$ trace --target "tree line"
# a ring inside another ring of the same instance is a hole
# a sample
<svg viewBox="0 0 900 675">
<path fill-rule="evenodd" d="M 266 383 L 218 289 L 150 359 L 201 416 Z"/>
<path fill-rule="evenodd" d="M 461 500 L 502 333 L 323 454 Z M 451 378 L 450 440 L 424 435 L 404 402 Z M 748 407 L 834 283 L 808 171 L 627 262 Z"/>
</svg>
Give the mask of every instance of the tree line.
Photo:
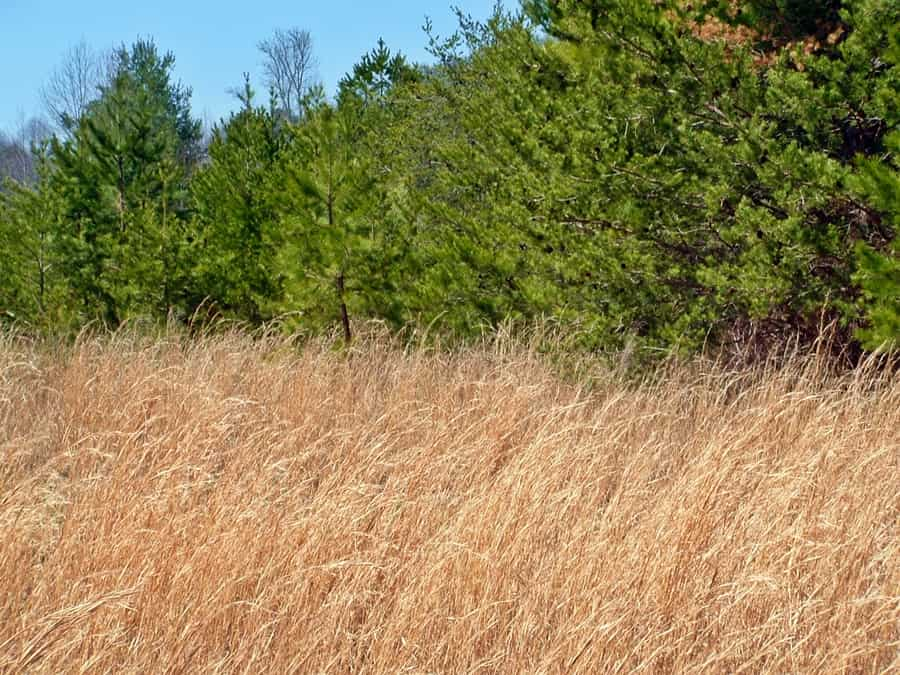
<svg viewBox="0 0 900 675">
<path fill-rule="evenodd" d="M 427 33 L 433 64 L 413 64 L 381 42 L 359 60 L 330 99 L 315 79 L 311 36 L 303 30 L 280 31 L 259 45 L 266 58 L 268 96 L 259 97 L 247 79 L 236 93 L 241 107 L 205 135 L 190 109 L 191 90 L 173 79 L 174 56 L 145 39 L 120 49 L 71 72 L 59 71 L 45 92 L 56 130 L 28 144 L 0 138 L 0 170 L 7 174 L 0 195 L 0 320 L 58 333 L 95 321 L 114 326 L 136 317 L 191 322 L 230 318 L 256 325 L 277 319 L 291 330 L 341 330 L 349 341 L 354 321 L 375 318 L 397 329 L 421 325 L 462 339 L 504 322 L 552 321 L 585 348 L 613 351 L 632 347 L 646 354 L 696 351 L 709 346 L 764 351 L 787 339 L 814 340 L 824 324 L 834 325 L 841 350 L 852 355 L 895 343 L 900 334 L 900 253 L 896 237 L 900 200 L 900 5 L 890 0 L 749 0 L 743 3 L 624 0 L 526 0 L 515 13 L 498 8 L 484 22 L 459 14 L 459 30 L 447 39 Z"/>
</svg>

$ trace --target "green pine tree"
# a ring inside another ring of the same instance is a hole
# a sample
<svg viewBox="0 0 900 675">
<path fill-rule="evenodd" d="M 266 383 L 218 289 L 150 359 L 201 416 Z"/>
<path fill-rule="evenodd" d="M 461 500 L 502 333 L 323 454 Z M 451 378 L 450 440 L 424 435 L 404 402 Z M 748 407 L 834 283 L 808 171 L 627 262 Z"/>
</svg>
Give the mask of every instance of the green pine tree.
<svg viewBox="0 0 900 675">
<path fill-rule="evenodd" d="M 53 188 L 52 173 L 55 169 L 47 144 L 34 149 L 37 181 L 27 185 L 11 181 L 0 187 L 0 247 L 4 252 L 4 259 L 0 269 L 0 321 L 13 321 L 42 330 L 64 330 L 74 327 L 75 318 L 70 311 L 70 288 L 62 270 L 59 243 L 64 232 L 63 203 Z"/>
<path fill-rule="evenodd" d="M 351 313 L 355 308 L 365 312 L 369 262 L 378 237 L 377 225 L 371 217 L 372 204 L 376 199 L 376 181 L 367 157 L 356 153 L 355 141 L 360 135 L 357 112 L 329 104 L 320 93 L 318 98 L 309 102 L 302 122 L 292 129 L 292 154 L 285 167 L 285 191 L 282 198 L 286 244 L 282 251 L 281 264 L 287 276 L 285 307 L 300 312 L 305 325 L 324 326 L 338 318 L 346 343 L 352 339 Z"/>
<path fill-rule="evenodd" d="M 280 190 L 277 181 L 284 135 L 279 129 L 279 115 L 253 104 L 254 94 L 247 78 L 241 97 L 243 108 L 215 130 L 208 150 L 209 161 L 194 178 L 192 189 L 196 205 L 196 221 L 199 234 L 194 244 L 196 266 L 194 271 L 196 303 L 207 301 L 217 312 L 256 324 L 271 318 L 281 296 L 281 282 L 276 259 L 283 244 L 283 235 L 272 195 Z"/>
<path fill-rule="evenodd" d="M 893 243 L 885 241 L 880 247 L 860 243 L 857 248 L 859 268 L 855 278 L 863 290 L 863 300 L 867 326 L 859 332 L 867 347 L 874 349 L 885 346 L 897 347 L 900 343 L 900 244 L 895 236 L 900 226 L 900 174 L 896 162 L 900 154 L 900 131 L 889 138 L 889 147 L 892 153 L 891 160 L 869 160 L 863 163 L 863 172 L 859 181 L 860 188 L 879 210 L 879 217 L 883 219 L 882 227 L 890 228 L 894 235 Z"/>
<path fill-rule="evenodd" d="M 183 310 L 187 270 L 181 259 L 186 247 L 189 210 L 188 179 L 199 149 L 200 125 L 190 117 L 190 90 L 170 81 L 175 58 L 170 54 L 160 56 L 153 42 L 139 41 L 130 48 L 117 51 L 115 76 L 88 110 L 69 140 L 54 142 L 53 153 L 58 169 L 53 175 L 56 190 L 62 195 L 67 223 L 64 264 L 85 318 L 98 317 L 113 325 L 132 315 L 164 316 L 171 311 Z"/>
</svg>

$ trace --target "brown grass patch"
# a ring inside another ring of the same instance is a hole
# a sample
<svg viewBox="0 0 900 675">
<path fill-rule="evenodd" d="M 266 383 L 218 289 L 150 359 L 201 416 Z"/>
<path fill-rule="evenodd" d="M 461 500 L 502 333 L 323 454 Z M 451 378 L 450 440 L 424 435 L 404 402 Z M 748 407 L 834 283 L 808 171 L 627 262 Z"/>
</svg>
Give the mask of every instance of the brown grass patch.
<svg viewBox="0 0 900 675">
<path fill-rule="evenodd" d="M 153 342 L 122 336 L 55 350 L 7 340 L 0 345 L 0 670 L 8 672 L 477 672 L 885 672 L 900 667 L 900 383 L 895 375 L 870 368 L 839 377 L 825 374 L 814 359 L 796 359 L 785 367 L 736 372 L 700 365 L 673 368 L 654 384 L 628 385 L 602 374 L 589 391 L 560 381 L 532 350 L 501 345 L 451 354 L 399 349 L 385 340 L 366 341 L 348 357 L 319 342 L 296 350 L 276 340 L 230 335 L 191 341 L 174 338 Z"/>
</svg>

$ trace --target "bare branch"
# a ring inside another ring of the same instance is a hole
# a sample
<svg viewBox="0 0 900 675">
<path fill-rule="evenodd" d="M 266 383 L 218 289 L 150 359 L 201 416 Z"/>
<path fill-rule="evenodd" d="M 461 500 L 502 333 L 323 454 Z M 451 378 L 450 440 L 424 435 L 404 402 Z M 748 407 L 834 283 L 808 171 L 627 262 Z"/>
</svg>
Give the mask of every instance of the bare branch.
<svg viewBox="0 0 900 675">
<path fill-rule="evenodd" d="M 0 132 L 0 182 L 5 176 L 23 184 L 31 184 L 37 179 L 35 158 L 34 151 L 42 142 L 47 140 L 52 134 L 52 130 L 44 120 L 37 118 L 33 118 L 26 120 L 22 120 L 14 133 L 10 134 Z"/>
<path fill-rule="evenodd" d="M 259 42 L 258 47 L 265 57 L 264 66 L 266 85 L 273 90 L 283 111 L 290 117 L 296 119 L 301 115 L 303 97 L 315 83 L 317 63 L 313 51 L 312 37 L 308 31 L 297 28 L 293 28 L 286 31 L 280 29 L 276 30 L 272 38 Z"/>
<path fill-rule="evenodd" d="M 62 130 L 67 133 L 75 128 L 91 102 L 98 98 L 100 86 L 108 80 L 110 72 L 110 57 L 94 51 L 86 42 L 82 41 L 67 51 L 60 65 L 54 70 L 45 86 L 40 91 L 48 116 Z"/>
</svg>

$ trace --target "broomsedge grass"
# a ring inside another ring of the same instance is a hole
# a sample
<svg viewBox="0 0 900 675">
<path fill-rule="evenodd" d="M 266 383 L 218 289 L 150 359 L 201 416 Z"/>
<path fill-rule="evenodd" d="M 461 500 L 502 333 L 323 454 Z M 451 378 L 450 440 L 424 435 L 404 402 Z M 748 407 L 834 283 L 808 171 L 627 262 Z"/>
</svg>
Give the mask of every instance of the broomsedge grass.
<svg viewBox="0 0 900 675">
<path fill-rule="evenodd" d="M 534 349 L 504 341 L 460 351 L 400 347 L 385 338 L 367 338 L 345 354 L 322 341 L 296 346 L 270 335 L 253 339 L 237 332 L 197 338 L 84 337 L 73 346 L 33 344 L 11 335 L 0 339 L 0 671 L 45 673 L 536 672 L 897 672 L 900 659 L 900 377 L 873 361 L 846 375 L 830 374 L 819 359 L 798 355 L 784 363 L 736 370 L 701 362 L 677 365 L 637 385 L 597 366 L 589 388 L 559 378 Z"/>
</svg>

